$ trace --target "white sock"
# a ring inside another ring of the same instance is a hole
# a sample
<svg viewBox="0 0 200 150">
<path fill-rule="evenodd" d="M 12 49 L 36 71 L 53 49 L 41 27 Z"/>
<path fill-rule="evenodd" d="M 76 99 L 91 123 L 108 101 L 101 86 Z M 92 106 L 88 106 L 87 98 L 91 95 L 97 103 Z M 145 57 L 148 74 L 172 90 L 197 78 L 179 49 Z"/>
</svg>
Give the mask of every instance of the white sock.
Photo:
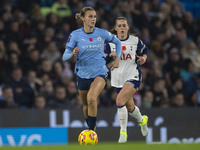
<svg viewBox="0 0 200 150">
<path fill-rule="evenodd" d="M 137 121 L 137 122 L 141 123 L 143 119 L 143 118 L 139 109 L 135 104 L 135 109 L 131 112 L 129 112 L 130 116 L 136 119 Z"/>
<path fill-rule="evenodd" d="M 128 112 L 126 106 L 122 106 L 124 107 L 117 108 L 117 112 L 120 125 L 121 129 L 120 130 L 124 132 L 127 130 L 128 115 Z"/>
</svg>

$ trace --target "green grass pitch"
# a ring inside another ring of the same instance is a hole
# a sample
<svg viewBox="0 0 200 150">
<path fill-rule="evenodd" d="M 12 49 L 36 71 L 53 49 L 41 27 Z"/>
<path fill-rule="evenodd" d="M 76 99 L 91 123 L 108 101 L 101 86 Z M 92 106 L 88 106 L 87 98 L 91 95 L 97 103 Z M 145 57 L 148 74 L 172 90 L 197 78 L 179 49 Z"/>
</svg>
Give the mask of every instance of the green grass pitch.
<svg viewBox="0 0 200 150">
<path fill-rule="evenodd" d="M 39 146 L 21 147 L 1 147 L 0 150 L 200 150 L 200 144 L 148 144 L 136 142 L 128 142 L 124 144 L 119 144 L 116 142 L 101 142 L 96 145 L 92 146 L 90 145 L 86 146 L 82 146 L 77 143 L 70 144 L 65 146 Z"/>
</svg>

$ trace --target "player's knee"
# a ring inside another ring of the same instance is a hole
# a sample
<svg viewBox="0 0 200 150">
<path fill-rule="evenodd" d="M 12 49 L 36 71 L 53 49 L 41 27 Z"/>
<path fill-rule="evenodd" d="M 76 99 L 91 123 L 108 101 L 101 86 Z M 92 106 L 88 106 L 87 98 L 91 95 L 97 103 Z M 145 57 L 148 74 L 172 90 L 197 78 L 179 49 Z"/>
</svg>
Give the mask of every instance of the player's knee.
<svg viewBox="0 0 200 150">
<path fill-rule="evenodd" d="M 91 107 L 91 106 L 94 107 L 95 106 L 97 102 L 95 101 L 97 101 L 95 96 L 91 96 L 93 95 L 87 97 L 88 106 Z"/>
</svg>

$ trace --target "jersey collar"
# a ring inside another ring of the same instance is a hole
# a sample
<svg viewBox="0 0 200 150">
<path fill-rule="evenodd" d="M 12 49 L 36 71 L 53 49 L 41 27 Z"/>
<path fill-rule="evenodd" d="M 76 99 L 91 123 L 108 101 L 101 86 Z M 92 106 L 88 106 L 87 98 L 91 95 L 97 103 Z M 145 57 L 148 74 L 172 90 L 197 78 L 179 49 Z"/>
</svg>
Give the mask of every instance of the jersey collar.
<svg viewBox="0 0 200 150">
<path fill-rule="evenodd" d="M 84 33 L 89 34 L 95 33 L 94 32 L 96 28 L 94 26 L 94 28 L 93 32 L 87 33 L 85 32 L 83 26 L 81 29 Z"/>
<path fill-rule="evenodd" d="M 125 41 L 129 38 L 129 34 L 126 39 L 122 40 L 119 41 Z M 118 36 L 117 37 L 118 39 Z"/>
</svg>

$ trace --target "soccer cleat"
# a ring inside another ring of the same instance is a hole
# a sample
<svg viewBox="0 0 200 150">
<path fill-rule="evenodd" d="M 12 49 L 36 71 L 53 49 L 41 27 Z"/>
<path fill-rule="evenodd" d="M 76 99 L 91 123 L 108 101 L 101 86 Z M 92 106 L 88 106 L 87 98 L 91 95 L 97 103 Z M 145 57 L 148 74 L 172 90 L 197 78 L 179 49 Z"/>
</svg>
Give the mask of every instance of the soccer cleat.
<svg viewBox="0 0 200 150">
<path fill-rule="evenodd" d="M 122 132 L 124 131 L 120 131 L 120 136 L 118 142 L 119 143 L 123 143 L 127 142 L 127 132 L 126 131 Z"/>
<path fill-rule="evenodd" d="M 140 123 L 142 135 L 145 136 L 149 135 L 148 134 L 148 128 L 147 124 L 148 122 L 148 116 L 144 115 L 143 114 L 143 118 L 142 123 Z"/>
</svg>

